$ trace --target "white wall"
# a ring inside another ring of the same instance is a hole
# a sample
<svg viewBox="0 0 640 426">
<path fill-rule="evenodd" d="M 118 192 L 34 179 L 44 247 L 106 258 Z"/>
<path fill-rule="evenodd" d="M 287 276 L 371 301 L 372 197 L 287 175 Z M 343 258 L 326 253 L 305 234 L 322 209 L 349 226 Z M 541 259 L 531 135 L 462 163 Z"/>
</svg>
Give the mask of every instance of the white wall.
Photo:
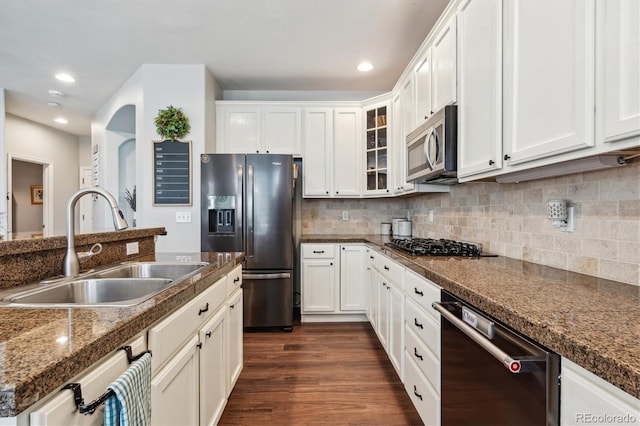
<svg viewBox="0 0 640 426">
<path fill-rule="evenodd" d="M 5 118 L 5 147 L 6 153 L 15 155 L 48 160 L 53 166 L 53 225 L 49 231 L 50 235 L 64 235 L 66 216 L 66 204 L 71 195 L 78 189 L 79 173 L 78 155 L 79 149 L 79 137 L 74 135 L 6 113 Z M 1 174 L 6 174 L 6 165 Z M 51 197 L 47 196 L 47 200 L 51 200 Z"/>
<path fill-rule="evenodd" d="M 210 146 L 215 146 L 213 141 L 206 140 L 215 136 L 215 99 L 208 98 L 221 94 L 217 84 L 204 65 L 147 65 L 142 66 L 109 101 L 98 113 L 92 123 L 93 143 L 100 146 L 100 185 L 116 195 L 118 188 L 118 173 L 111 173 L 118 164 L 117 147 L 122 141 L 114 140 L 119 136 L 105 130 L 111 118 L 123 105 L 134 105 L 136 112 L 136 174 L 138 227 L 153 227 L 162 226 L 167 229 L 168 235 L 157 239 L 156 252 L 200 252 L 200 172 L 199 157 Z M 153 185 L 152 176 L 153 164 L 152 141 L 160 139 L 156 132 L 154 121 L 158 111 L 170 105 L 181 108 L 190 119 L 191 133 L 184 138 L 192 143 L 192 164 L 191 206 L 153 206 Z M 95 217 L 97 226 L 110 227 L 111 217 L 105 217 L 104 209 L 99 209 Z M 176 223 L 176 212 L 191 212 L 192 223 Z"/>
<path fill-rule="evenodd" d="M 4 89 L 0 87 L 0 240 L 6 236 L 7 223 L 6 225 L 7 215 L 6 216 L 7 208 L 7 201 L 5 196 L 1 196 L 2 194 L 6 194 L 7 190 L 6 171 L 7 170 L 6 163 L 5 134 L 5 102 Z"/>
</svg>

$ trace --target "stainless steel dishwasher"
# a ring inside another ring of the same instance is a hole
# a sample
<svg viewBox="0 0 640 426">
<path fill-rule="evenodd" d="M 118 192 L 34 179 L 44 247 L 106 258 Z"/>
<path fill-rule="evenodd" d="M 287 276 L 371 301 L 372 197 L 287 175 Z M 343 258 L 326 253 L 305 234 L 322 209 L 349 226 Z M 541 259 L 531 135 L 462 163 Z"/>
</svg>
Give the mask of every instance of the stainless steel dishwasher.
<svg viewBox="0 0 640 426">
<path fill-rule="evenodd" d="M 560 389 L 559 380 L 560 356 L 548 350 L 497 321 L 481 311 L 449 293 L 443 290 L 440 303 L 436 302 L 433 306 L 441 315 L 441 425 L 492 425 L 559 425 L 559 399 Z"/>
</svg>

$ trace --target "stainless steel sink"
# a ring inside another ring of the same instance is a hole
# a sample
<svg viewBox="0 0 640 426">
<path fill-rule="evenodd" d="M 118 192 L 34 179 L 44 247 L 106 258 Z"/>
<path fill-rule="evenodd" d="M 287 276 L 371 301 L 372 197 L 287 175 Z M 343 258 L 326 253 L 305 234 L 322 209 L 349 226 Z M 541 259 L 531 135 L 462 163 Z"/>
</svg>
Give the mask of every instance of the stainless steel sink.
<svg viewBox="0 0 640 426">
<path fill-rule="evenodd" d="M 208 265 L 206 262 L 133 262 L 123 264 L 116 267 L 94 273 L 88 276 L 99 278 L 164 278 L 175 279 L 186 276 L 199 270 Z"/>
<path fill-rule="evenodd" d="M 7 301 L 13 304 L 23 305 L 58 305 L 62 306 L 73 305 L 112 305 L 129 306 L 137 303 L 158 293 L 169 286 L 174 281 L 166 278 L 147 278 L 143 279 L 131 278 L 91 278 L 71 281 L 22 293 L 9 298 Z"/>
<path fill-rule="evenodd" d="M 47 284 L 9 295 L 0 300 L 0 306 L 9 307 L 71 307 L 132 306 L 150 298 L 168 288 L 195 274 L 210 264 L 206 262 L 127 262 L 117 266 L 74 277 L 60 279 L 51 281 Z"/>
</svg>

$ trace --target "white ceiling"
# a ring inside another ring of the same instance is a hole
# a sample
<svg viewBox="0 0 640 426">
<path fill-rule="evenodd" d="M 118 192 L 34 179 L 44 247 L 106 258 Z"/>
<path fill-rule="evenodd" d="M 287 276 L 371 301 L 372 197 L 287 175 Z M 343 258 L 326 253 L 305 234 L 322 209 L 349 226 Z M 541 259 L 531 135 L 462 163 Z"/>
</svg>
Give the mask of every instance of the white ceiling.
<svg viewBox="0 0 640 426">
<path fill-rule="evenodd" d="M 205 64 L 225 90 L 366 91 L 384 92 L 391 89 L 445 7 L 449 0 L 0 0 L 0 87 L 5 89 L 7 112 L 79 135 L 89 135 L 91 118 L 116 90 L 143 64 Z M 76 77 L 76 84 L 57 82 L 53 75 L 64 70 Z M 356 72 L 356 65 L 363 60 L 373 62 L 375 69 L 368 73 Z M 61 90 L 69 96 L 60 100 L 49 98 L 48 89 Z M 69 119 L 69 125 L 59 125 L 52 121 L 61 114 Z M 50 100 L 61 102 L 62 110 L 46 106 Z"/>
</svg>

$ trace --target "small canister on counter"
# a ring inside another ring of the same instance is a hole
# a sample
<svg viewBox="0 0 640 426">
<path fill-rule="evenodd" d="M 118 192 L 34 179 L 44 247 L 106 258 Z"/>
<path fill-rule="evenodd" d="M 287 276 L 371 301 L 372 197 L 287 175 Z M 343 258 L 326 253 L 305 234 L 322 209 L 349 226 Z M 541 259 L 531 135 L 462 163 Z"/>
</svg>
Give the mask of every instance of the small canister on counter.
<svg viewBox="0 0 640 426">
<path fill-rule="evenodd" d="M 402 221 L 408 220 L 405 218 L 392 218 L 392 228 L 391 230 L 394 237 L 400 236 L 399 233 L 399 223 Z"/>
<path fill-rule="evenodd" d="M 385 236 L 389 236 L 391 233 L 391 223 L 385 222 L 384 222 L 380 224 L 380 234 Z"/>
<path fill-rule="evenodd" d="M 412 222 L 408 220 L 400 220 L 398 224 L 398 230 L 397 235 L 400 237 L 411 237 L 412 235 Z"/>
</svg>

